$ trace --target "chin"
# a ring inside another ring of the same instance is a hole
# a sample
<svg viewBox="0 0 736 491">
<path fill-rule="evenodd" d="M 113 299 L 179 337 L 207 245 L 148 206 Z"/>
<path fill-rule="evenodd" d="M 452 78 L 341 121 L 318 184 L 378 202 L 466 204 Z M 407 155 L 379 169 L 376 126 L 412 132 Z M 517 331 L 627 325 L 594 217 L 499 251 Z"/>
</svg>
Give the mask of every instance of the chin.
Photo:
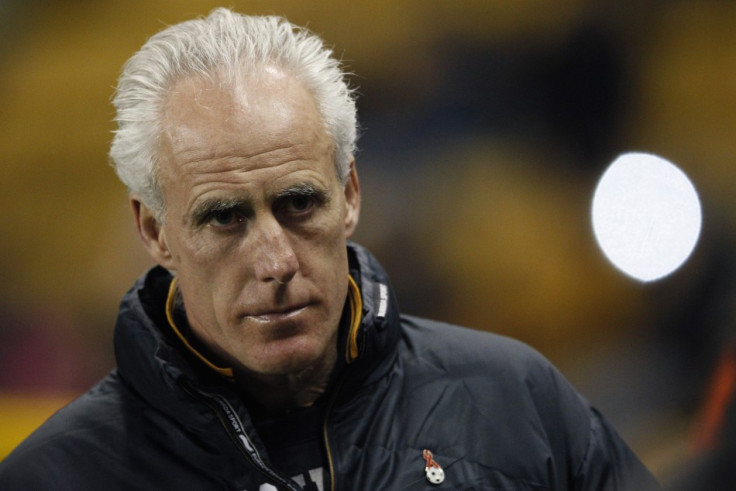
<svg viewBox="0 0 736 491">
<path fill-rule="evenodd" d="M 264 375 L 291 375 L 300 373 L 311 368 L 317 368 L 326 361 L 332 365 L 326 358 L 329 352 L 324 345 L 314 342 L 310 342 L 303 340 L 289 340 L 269 344 L 273 345 L 264 348 L 263 352 L 266 356 L 254 361 L 249 368 L 250 371 Z"/>
</svg>

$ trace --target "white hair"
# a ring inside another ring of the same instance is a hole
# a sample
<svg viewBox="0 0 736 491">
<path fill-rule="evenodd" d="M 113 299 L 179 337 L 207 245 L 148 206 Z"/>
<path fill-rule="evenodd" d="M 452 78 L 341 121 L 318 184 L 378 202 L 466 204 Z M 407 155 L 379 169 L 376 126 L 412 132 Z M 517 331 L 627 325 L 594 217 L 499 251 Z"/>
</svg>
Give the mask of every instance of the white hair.
<svg viewBox="0 0 736 491">
<path fill-rule="evenodd" d="M 272 65 L 285 69 L 304 85 L 315 99 L 327 132 L 333 141 L 335 165 L 339 177 L 344 184 L 348 176 L 357 138 L 357 121 L 355 100 L 340 64 L 318 36 L 277 16 L 246 16 L 219 7 L 205 17 L 170 26 L 152 37 L 124 65 L 113 102 L 117 112 L 115 119 L 117 126 L 110 151 L 110 158 L 120 179 L 160 220 L 164 218 L 165 204 L 157 176 L 157 155 L 162 127 L 162 109 L 171 85 L 184 77 L 197 75 L 209 78 L 222 71 L 231 75 Z"/>
</svg>

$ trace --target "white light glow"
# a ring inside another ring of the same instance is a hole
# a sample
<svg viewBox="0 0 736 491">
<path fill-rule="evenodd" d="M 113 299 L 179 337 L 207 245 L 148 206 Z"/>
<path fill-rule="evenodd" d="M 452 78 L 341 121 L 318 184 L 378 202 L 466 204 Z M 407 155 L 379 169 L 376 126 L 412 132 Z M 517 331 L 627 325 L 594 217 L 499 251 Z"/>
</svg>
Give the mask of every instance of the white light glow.
<svg viewBox="0 0 736 491">
<path fill-rule="evenodd" d="M 692 252 L 699 238 L 702 220 L 700 203 L 694 186 L 685 174 L 675 165 L 657 156 L 643 153 L 627 153 L 617 158 L 604 173 L 597 185 L 593 199 L 592 210 L 593 229 L 599 245 L 606 256 L 617 268 L 634 278 L 645 282 L 659 279 L 675 271 L 685 262 Z"/>
</svg>

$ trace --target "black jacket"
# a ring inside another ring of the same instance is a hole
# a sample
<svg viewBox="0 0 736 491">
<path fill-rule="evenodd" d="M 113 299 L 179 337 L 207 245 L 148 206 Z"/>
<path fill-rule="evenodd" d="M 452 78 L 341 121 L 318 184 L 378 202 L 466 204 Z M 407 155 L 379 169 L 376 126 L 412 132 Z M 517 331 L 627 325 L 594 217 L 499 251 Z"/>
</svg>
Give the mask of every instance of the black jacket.
<svg viewBox="0 0 736 491">
<path fill-rule="evenodd" d="M 367 250 L 350 244 L 351 273 L 362 293 L 362 321 L 354 339 L 359 356 L 346 365 L 330 392 L 324 433 L 333 490 L 407 490 L 430 489 L 494 490 L 643 490 L 658 487 L 653 478 L 598 412 L 588 404 L 543 357 L 524 344 L 499 336 L 399 314 L 384 272 Z M 58 412 L 0 463 L 0 489 L 5 491 L 60 490 L 258 490 L 258 484 L 268 480 L 278 489 L 299 489 L 297 484 L 272 469 L 241 398 L 233 388 L 192 360 L 165 327 L 162 310 L 170 277 L 162 268 L 154 268 L 138 281 L 123 299 L 115 332 L 115 351 L 118 367 L 90 391 Z M 446 474 L 443 484 L 431 484 L 425 475 L 424 449 L 429 449 Z M 344 334 L 341 343 L 351 343 Z"/>
</svg>

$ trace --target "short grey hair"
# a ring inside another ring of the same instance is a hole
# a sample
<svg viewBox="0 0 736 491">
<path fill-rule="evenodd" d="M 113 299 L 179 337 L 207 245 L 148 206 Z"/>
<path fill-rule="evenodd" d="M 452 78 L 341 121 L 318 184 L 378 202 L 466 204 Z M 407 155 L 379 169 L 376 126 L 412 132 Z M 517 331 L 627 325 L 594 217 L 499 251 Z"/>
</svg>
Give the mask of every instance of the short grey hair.
<svg viewBox="0 0 736 491">
<path fill-rule="evenodd" d="M 344 183 L 348 177 L 357 139 L 357 119 L 354 92 L 349 86 L 341 64 L 318 36 L 277 16 L 247 16 L 219 7 L 206 16 L 171 26 L 151 37 L 124 65 L 113 101 L 116 111 L 116 129 L 110 151 L 111 161 L 120 179 L 160 220 L 164 218 L 165 204 L 157 174 L 159 141 L 162 130 L 161 116 L 168 91 L 173 83 L 188 76 L 212 77 L 219 70 L 232 74 L 270 65 L 285 69 L 304 85 L 314 98 L 323 120 L 327 134 L 333 139 L 335 164 L 339 179 Z"/>
</svg>

